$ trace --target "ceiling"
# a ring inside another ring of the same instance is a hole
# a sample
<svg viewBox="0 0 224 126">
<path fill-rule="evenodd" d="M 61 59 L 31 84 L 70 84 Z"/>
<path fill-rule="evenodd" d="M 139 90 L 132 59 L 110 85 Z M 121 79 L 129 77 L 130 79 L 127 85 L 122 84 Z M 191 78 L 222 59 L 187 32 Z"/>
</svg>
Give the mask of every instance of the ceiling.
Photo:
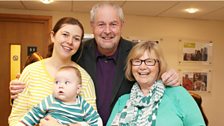
<svg viewBox="0 0 224 126">
<path fill-rule="evenodd" d="M 224 1 L 140 1 L 130 1 L 124 0 L 122 1 L 114 1 L 114 3 L 119 4 L 123 9 L 125 14 L 138 15 L 145 16 L 166 17 L 198 19 L 213 20 L 224 21 Z M 25 10 L 34 10 L 53 11 L 57 11 L 74 12 L 72 13 L 81 12 L 89 12 L 93 4 L 100 2 L 98 1 L 76 1 L 72 0 L 68 1 L 56 1 L 50 4 L 43 4 L 38 0 L 29 1 L 25 0 L 21 0 L 19 1 L 0 1 L 0 8 L 20 9 Z M 185 9 L 190 7 L 200 8 L 199 9 L 201 10 L 197 13 L 193 14 L 189 14 L 183 11 Z"/>
</svg>

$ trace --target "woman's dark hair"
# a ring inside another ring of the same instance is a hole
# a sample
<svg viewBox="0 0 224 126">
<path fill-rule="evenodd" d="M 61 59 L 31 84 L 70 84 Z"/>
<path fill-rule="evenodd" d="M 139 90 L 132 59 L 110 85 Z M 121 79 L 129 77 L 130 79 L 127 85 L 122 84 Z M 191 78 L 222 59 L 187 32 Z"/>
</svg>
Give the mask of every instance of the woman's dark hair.
<svg viewBox="0 0 224 126">
<path fill-rule="evenodd" d="M 74 53 L 75 57 L 77 57 L 75 61 L 77 61 L 80 57 L 82 53 L 83 46 L 82 44 L 82 40 L 84 36 L 84 30 L 83 26 L 79 20 L 75 18 L 71 17 L 64 17 L 60 19 L 55 25 L 53 29 L 54 35 L 56 34 L 61 27 L 65 24 L 67 24 L 76 25 L 80 27 L 82 31 L 81 40 L 80 46 L 76 53 L 75 54 Z M 46 57 L 50 57 L 51 56 L 53 51 L 54 43 L 50 43 L 48 46 L 48 52 Z"/>
<path fill-rule="evenodd" d="M 54 43 L 50 43 L 48 46 L 48 51 L 46 57 L 47 58 L 52 56 L 53 49 L 54 45 Z"/>
<path fill-rule="evenodd" d="M 71 17 L 64 17 L 60 19 L 55 25 L 53 29 L 54 34 L 56 34 L 59 29 L 65 24 L 67 24 L 76 25 L 80 27 L 82 31 L 81 40 L 83 39 L 84 35 L 84 30 L 83 26 L 79 20 L 75 18 Z"/>
</svg>

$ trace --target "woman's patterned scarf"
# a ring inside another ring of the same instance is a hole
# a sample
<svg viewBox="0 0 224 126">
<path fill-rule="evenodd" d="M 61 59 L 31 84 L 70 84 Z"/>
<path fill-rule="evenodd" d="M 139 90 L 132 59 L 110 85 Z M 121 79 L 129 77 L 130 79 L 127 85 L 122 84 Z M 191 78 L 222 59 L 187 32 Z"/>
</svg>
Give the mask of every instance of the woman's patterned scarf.
<svg viewBox="0 0 224 126">
<path fill-rule="evenodd" d="M 152 86 L 147 96 L 144 96 L 138 84 L 136 82 L 133 86 L 131 90 L 130 97 L 131 98 L 127 101 L 126 105 L 122 111 L 116 115 L 112 123 L 112 125 L 127 126 L 155 126 L 155 124 L 157 112 L 158 107 L 164 93 L 165 87 L 162 82 L 163 81 L 156 81 Z"/>
</svg>

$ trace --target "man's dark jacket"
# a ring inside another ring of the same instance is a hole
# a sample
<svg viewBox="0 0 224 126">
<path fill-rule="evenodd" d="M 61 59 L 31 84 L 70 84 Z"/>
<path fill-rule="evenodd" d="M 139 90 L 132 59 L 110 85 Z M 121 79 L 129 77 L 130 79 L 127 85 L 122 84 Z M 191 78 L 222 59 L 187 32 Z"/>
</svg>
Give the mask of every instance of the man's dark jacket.
<svg viewBox="0 0 224 126">
<path fill-rule="evenodd" d="M 127 58 L 129 52 L 133 46 L 134 45 L 133 43 L 122 38 L 121 38 L 119 43 L 118 50 L 118 55 L 116 63 L 115 78 L 113 84 L 113 86 L 114 88 L 110 90 L 113 90 L 112 99 L 107 99 L 110 100 L 111 100 L 110 111 L 111 112 L 113 107 L 120 96 L 124 94 L 130 93 L 131 87 L 133 86 L 133 82 L 127 80 L 124 75 L 125 71 L 126 58 Z M 81 56 L 78 60 L 78 64 L 84 68 L 89 74 L 93 80 L 95 87 L 96 88 L 97 87 L 96 85 L 98 84 L 96 78 L 96 46 L 95 39 L 92 39 L 82 43 L 83 45 L 83 50 Z M 77 56 L 73 56 L 73 60 L 74 62 L 77 58 Z M 101 89 L 94 89 L 96 90 L 100 90 Z M 79 55 L 79 52 L 76 54 Z M 96 93 L 96 97 L 97 99 L 97 95 Z"/>
</svg>

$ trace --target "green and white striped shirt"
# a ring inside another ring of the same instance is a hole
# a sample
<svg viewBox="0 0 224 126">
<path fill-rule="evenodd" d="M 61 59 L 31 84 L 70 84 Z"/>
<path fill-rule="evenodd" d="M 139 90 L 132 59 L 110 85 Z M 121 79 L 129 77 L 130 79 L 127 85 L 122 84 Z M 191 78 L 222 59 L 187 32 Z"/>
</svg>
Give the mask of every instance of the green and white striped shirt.
<svg viewBox="0 0 224 126">
<path fill-rule="evenodd" d="M 92 126 L 96 126 L 98 125 L 98 121 L 100 118 L 98 113 L 94 110 L 92 106 L 88 103 L 80 96 L 76 99 L 76 103 L 72 104 L 64 103 L 61 101 L 57 99 L 52 95 L 47 96 L 42 102 L 31 109 L 24 117 L 22 121 L 25 124 L 29 126 L 32 126 L 39 123 L 40 119 L 41 119 L 47 115 L 50 115 L 58 121 L 59 123 L 64 124 L 73 124 L 79 122 L 86 122 L 90 125 Z"/>
</svg>

